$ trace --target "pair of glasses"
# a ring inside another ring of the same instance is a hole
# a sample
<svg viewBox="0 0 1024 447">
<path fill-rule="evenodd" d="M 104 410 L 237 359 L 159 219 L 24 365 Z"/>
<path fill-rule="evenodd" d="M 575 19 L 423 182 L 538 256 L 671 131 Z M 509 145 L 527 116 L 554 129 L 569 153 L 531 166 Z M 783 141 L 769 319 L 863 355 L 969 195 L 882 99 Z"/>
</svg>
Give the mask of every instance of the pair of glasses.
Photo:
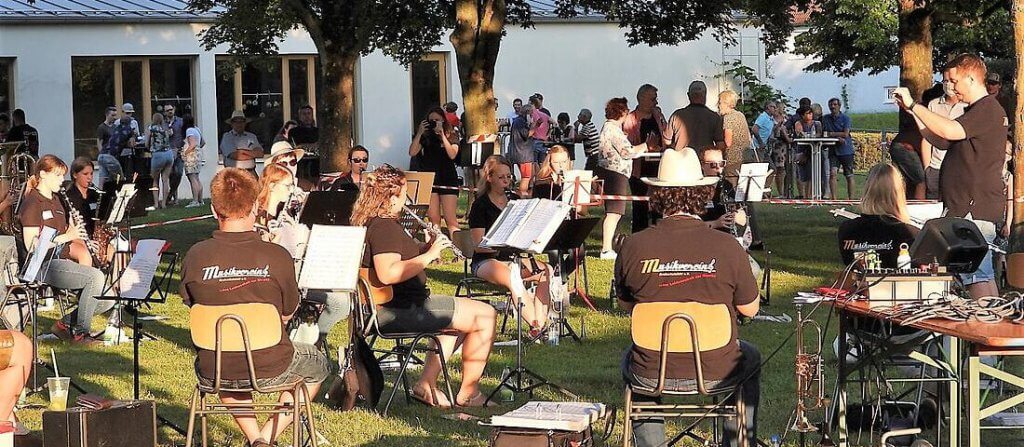
<svg viewBox="0 0 1024 447">
<path fill-rule="evenodd" d="M 705 164 L 704 165 L 710 168 L 723 168 L 725 167 L 727 162 L 725 161 L 707 161 L 703 163 Z"/>
<path fill-rule="evenodd" d="M 350 161 L 354 163 L 367 163 L 369 160 L 369 158 L 351 158 Z"/>
<path fill-rule="evenodd" d="M 283 166 L 296 166 L 298 162 L 299 161 L 293 158 L 292 159 L 285 161 L 286 160 L 277 161 L 276 163 Z"/>
<path fill-rule="evenodd" d="M 997 85 L 1002 84 L 999 82 L 990 80 L 985 82 L 987 83 L 985 84 L 990 85 Z"/>
</svg>

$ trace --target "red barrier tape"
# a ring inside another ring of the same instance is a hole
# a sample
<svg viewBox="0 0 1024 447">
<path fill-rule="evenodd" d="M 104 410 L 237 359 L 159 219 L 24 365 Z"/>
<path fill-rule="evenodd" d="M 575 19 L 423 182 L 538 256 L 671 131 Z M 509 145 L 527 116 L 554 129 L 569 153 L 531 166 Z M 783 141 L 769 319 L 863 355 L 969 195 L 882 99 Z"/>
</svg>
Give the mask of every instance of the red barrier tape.
<svg viewBox="0 0 1024 447">
<path fill-rule="evenodd" d="M 158 227 L 162 226 L 208 219 L 215 217 L 211 214 L 207 215 L 185 218 L 172 220 L 161 222 L 154 222 L 142 224 L 135 225 L 131 226 L 131 230 Z"/>
</svg>

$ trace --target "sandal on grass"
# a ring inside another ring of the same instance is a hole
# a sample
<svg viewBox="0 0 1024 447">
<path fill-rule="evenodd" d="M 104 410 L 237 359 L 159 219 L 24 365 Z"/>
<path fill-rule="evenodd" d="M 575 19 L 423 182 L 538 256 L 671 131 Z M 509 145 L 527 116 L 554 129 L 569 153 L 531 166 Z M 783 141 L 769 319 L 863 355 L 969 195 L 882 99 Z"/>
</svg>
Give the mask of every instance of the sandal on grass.
<svg viewBox="0 0 1024 447">
<path fill-rule="evenodd" d="M 414 388 L 411 393 L 413 399 L 427 406 L 445 409 L 451 409 L 451 404 L 439 404 L 437 401 L 438 394 L 441 393 L 438 390 L 428 389 L 424 392 L 422 389 Z"/>
<path fill-rule="evenodd" d="M 461 407 L 479 407 L 483 408 L 488 407 L 496 407 L 498 403 L 492 402 L 487 400 L 487 396 L 478 391 L 475 395 L 465 401 L 459 402 L 457 397 L 456 400 L 456 406 Z"/>
</svg>

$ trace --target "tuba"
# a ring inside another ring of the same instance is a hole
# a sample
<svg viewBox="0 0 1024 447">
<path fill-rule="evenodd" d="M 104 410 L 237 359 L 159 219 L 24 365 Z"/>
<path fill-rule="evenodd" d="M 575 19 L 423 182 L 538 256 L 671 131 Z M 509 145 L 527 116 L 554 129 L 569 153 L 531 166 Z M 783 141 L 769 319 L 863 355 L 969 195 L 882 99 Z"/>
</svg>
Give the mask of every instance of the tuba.
<svg viewBox="0 0 1024 447">
<path fill-rule="evenodd" d="M 36 160 L 30 153 L 22 152 L 10 156 L 3 162 L 0 177 L 0 198 L 9 194 L 14 194 L 14 200 L 11 206 L 0 214 L 0 234 L 15 235 L 21 231 L 17 214 L 24 194 L 28 179 L 31 175 Z"/>
<path fill-rule="evenodd" d="M 800 433 L 814 432 L 818 430 L 808 419 L 806 415 L 806 411 L 824 408 L 827 404 L 825 397 L 825 384 L 821 351 L 822 341 L 822 329 L 816 321 L 809 318 L 804 320 L 801 307 L 797 307 L 797 323 L 796 334 L 797 350 L 795 361 L 796 395 L 797 400 L 791 429 Z M 816 337 L 813 352 L 807 349 L 805 337 L 805 332 L 808 328 L 814 331 Z"/>
</svg>

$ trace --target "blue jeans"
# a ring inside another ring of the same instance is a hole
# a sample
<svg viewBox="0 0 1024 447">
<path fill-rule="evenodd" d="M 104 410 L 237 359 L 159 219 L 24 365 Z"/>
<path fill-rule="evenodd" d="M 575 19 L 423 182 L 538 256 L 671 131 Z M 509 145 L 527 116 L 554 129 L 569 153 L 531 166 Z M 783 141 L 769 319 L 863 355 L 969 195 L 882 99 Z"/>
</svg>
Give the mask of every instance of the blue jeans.
<svg viewBox="0 0 1024 447">
<path fill-rule="evenodd" d="M 531 139 L 534 153 L 535 162 L 539 164 L 543 163 L 544 159 L 549 151 L 549 148 L 545 146 L 543 140 Z"/>
<path fill-rule="evenodd" d="M 988 250 L 984 258 L 976 271 L 972 273 L 958 275 L 965 286 L 989 281 L 995 278 L 993 262 L 993 255 L 991 250 Z M 983 236 L 986 242 L 991 244 L 995 240 L 997 233 L 996 224 L 990 221 L 978 220 L 968 218 L 977 225 Z"/>
<path fill-rule="evenodd" d="M 73 312 L 64 317 L 64 321 L 72 330 L 73 334 L 86 334 L 90 331 L 92 318 L 96 315 L 109 311 L 114 305 L 114 301 L 97 299 L 103 292 L 105 276 L 99 269 L 81 265 L 74 261 L 66 259 L 54 259 L 44 263 L 41 268 L 41 282 L 60 289 L 81 290 L 78 306 Z"/>
<path fill-rule="evenodd" d="M 704 380 L 709 388 L 723 388 L 738 385 L 738 390 L 730 394 L 723 404 L 735 404 L 742 399 L 746 413 L 745 427 L 748 447 L 757 446 L 756 425 L 760 394 L 761 354 L 754 345 L 741 340 L 739 342 L 742 355 L 741 361 L 728 377 L 719 381 Z M 634 444 L 638 447 L 661 447 L 667 444 L 664 426 L 664 418 L 655 418 L 633 420 Z M 653 388 L 657 386 L 657 378 L 645 378 L 637 375 L 630 371 L 629 350 L 627 350 L 622 362 L 622 372 L 624 380 L 628 383 Z M 729 418 L 724 425 L 724 440 L 729 447 L 739 446 L 738 427 L 735 418 Z M 666 379 L 666 389 L 677 391 L 691 391 L 697 388 L 695 379 Z M 661 402 L 661 398 L 646 396 L 634 391 L 633 398 L 635 402 Z"/>
<path fill-rule="evenodd" d="M 102 188 L 105 182 L 109 180 L 116 180 L 118 177 L 123 178 L 124 174 L 120 163 L 115 156 L 108 154 L 100 154 L 97 159 L 99 171 L 96 181 L 98 187 Z"/>
<path fill-rule="evenodd" d="M 317 322 L 321 338 L 325 338 L 333 326 L 339 322 L 347 318 L 351 310 L 351 300 L 347 294 L 335 292 L 329 292 L 317 290 L 310 290 L 307 294 L 307 299 L 318 302 L 324 303 L 324 307 Z"/>
</svg>

